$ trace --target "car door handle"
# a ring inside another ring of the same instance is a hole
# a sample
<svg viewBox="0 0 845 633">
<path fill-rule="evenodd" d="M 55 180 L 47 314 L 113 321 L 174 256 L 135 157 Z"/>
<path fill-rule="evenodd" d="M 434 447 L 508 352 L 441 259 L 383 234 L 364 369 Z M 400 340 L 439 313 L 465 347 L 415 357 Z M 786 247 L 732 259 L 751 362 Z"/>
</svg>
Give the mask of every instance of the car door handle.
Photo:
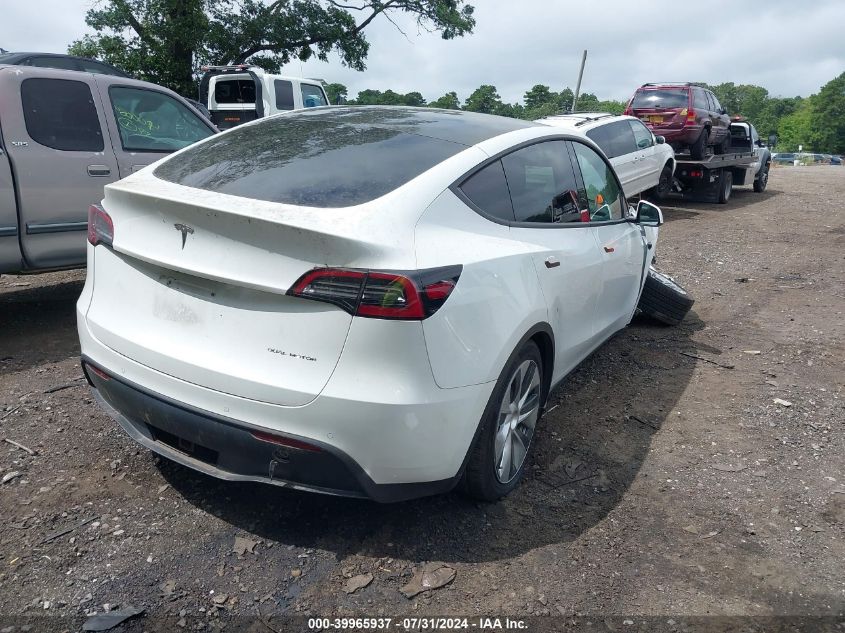
<svg viewBox="0 0 845 633">
<path fill-rule="evenodd" d="M 88 175 L 94 177 L 110 176 L 111 170 L 108 166 L 104 165 L 89 165 L 87 168 Z"/>
<path fill-rule="evenodd" d="M 550 269 L 553 268 L 560 266 L 560 261 L 559 261 L 554 257 L 548 257 L 544 262 L 545 266 Z"/>
</svg>

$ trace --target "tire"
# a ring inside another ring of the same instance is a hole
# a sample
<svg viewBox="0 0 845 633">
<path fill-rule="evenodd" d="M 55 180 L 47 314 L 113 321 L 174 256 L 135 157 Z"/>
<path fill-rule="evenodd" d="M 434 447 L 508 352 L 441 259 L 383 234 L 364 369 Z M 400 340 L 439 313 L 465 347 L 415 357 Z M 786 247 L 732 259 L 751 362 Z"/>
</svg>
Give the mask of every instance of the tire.
<svg viewBox="0 0 845 633">
<path fill-rule="evenodd" d="M 769 165 L 765 164 L 761 170 L 760 173 L 753 183 L 753 190 L 758 193 L 765 191 L 767 185 L 769 174 Z"/>
<path fill-rule="evenodd" d="M 509 361 L 497 382 L 480 422 L 480 431 L 471 449 L 464 476 L 464 491 L 478 500 L 495 501 L 510 493 L 519 483 L 524 473 L 535 428 L 541 414 L 545 396 L 544 389 L 542 356 L 536 344 L 529 340 Z M 531 413 L 523 422 L 518 421 L 527 411 Z M 517 406 L 523 400 L 523 406 Z M 505 454 L 507 450 L 510 460 Z M 517 451 L 522 451 L 521 457 Z"/>
<path fill-rule="evenodd" d="M 672 189 L 673 171 L 670 163 L 667 163 L 661 172 L 657 186 L 653 187 L 650 192 L 651 196 L 658 201 L 665 201 Z"/>
<path fill-rule="evenodd" d="M 718 155 L 722 155 L 728 153 L 731 143 L 731 137 L 729 132 L 725 139 L 720 143 L 714 146 L 714 153 Z"/>
<path fill-rule="evenodd" d="M 694 303 L 694 299 L 680 286 L 667 276 L 660 273 L 651 268 L 648 273 L 638 305 L 639 310 L 645 314 L 667 325 L 678 325 L 689 311 Z"/>
<path fill-rule="evenodd" d="M 717 200 L 719 204 L 726 204 L 729 200 L 731 196 L 733 183 L 733 174 L 730 170 L 724 169 L 720 178 L 718 196 Z"/>
<path fill-rule="evenodd" d="M 690 147 L 690 155 L 693 160 L 700 160 L 704 158 L 704 156 L 709 138 L 709 132 L 707 128 L 704 128 L 698 138 Z"/>
</svg>

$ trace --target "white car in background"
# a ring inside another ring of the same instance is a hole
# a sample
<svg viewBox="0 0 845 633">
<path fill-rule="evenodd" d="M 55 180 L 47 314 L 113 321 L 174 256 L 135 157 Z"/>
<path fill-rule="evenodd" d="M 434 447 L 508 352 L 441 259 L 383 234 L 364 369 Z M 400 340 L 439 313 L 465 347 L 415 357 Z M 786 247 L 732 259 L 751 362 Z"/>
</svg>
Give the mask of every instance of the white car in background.
<svg viewBox="0 0 845 633">
<path fill-rule="evenodd" d="M 582 133 L 595 142 L 609 159 L 621 181 L 625 194 L 629 198 L 647 191 L 657 199 L 663 199 L 671 190 L 676 162 L 674 150 L 661 136 L 656 136 L 636 117 L 603 113 L 576 113 L 547 117 L 537 122 Z"/>
<path fill-rule="evenodd" d="M 89 211 L 88 277 L 77 307 L 83 367 L 100 403 L 136 441 L 164 456 L 222 479 L 265 482 L 302 489 L 391 501 L 448 491 L 460 481 L 478 498 L 493 500 L 517 486 L 547 395 L 577 364 L 632 319 L 649 269 L 662 216 L 656 206 L 643 201 L 633 215 L 611 166 L 586 134 L 512 119 L 459 111 L 396 107 L 332 107 L 298 111 L 238 126 L 106 187 L 104 202 Z"/>
</svg>

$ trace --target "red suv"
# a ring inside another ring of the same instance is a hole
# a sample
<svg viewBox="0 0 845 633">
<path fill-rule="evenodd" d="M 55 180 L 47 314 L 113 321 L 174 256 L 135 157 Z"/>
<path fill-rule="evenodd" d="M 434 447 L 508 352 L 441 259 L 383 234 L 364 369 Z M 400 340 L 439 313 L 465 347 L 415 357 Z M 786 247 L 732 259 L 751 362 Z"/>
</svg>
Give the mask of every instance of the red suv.
<svg viewBox="0 0 845 633">
<path fill-rule="evenodd" d="M 703 158 L 707 147 L 713 147 L 716 154 L 725 153 L 730 145 L 730 119 L 716 97 L 710 90 L 688 83 L 668 83 L 664 84 L 650 83 L 638 88 L 626 107 L 625 114 L 640 118 L 656 135 L 661 135 L 677 151 L 689 148 L 691 157 L 697 161 Z"/>
</svg>

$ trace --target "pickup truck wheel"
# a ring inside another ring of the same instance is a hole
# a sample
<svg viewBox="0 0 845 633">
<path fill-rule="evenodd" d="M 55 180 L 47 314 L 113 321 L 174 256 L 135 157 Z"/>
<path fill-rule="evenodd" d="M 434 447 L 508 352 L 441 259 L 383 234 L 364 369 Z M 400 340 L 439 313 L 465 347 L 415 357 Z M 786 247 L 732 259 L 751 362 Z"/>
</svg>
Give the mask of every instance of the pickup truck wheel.
<svg viewBox="0 0 845 633">
<path fill-rule="evenodd" d="M 754 181 L 753 186 L 753 190 L 758 193 L 764 192 L 767 186 L 769 171 L 769 165 L 764 165 L 760 172 L 758 176 Z"/>
<path fill-rule="evenodd" d="M 651 191 L 651 196 L 658 201 L 664 201 L 672 190 L 673 171 L 671 166 L 668 162 L 661 172 L 658 183 Z"/>
<path fill-rule="evenodd" d="M 707 128 L 704 128 L 698 138 L 690 147 L 690 155 L 693 160 L 701 160 L 704 156 L 709 138 L 709 132 Z"/>
<path fill-rule="evenodd" d="M 481 427 L 470 453 L 464 476 L 463 489 L 471 496 L 484 501 L 494 501 L 508 494 L 517 486 L 523 475 L 535 428 L 541 414 L 544 396 L 543 365 L 539 349 L 534 342 L 529 341 L 512 356 L 499 378 L 480 421 Z"/>
<path fill-rule="evenodd" d="M 638 305 L 639 310 L 650 317 L 668 325 L 678 325 L 689 311 L 694 303 L 694 299 L 680 286 L 669 277 L 658 272 L 651 267 L 648 273 Z"/>
<path fill-rule="evenodd" d="M 733 182 L 733 173 L 726 169 L 722 173 L 718 198 L 718 204 L 726 204 L 731 197 Z"/>
</svg>

